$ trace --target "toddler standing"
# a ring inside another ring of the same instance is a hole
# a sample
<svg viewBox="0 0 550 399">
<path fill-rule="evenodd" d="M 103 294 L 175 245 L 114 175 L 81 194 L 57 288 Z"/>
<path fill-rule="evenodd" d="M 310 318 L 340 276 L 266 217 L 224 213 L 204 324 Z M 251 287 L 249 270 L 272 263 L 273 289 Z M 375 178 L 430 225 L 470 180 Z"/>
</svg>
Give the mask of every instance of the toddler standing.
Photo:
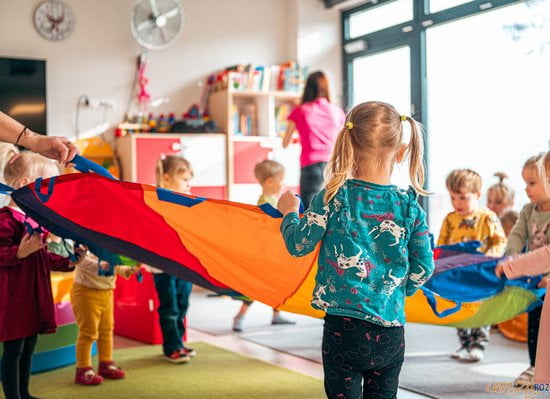
<svg viewBox="0 0 550 399">
<path fill-rule="evenodd" d="M 270 160 L 264 160 L 256 165 L 254 170 L 255 176 L 262 188 L 262 193 L 258 201 L 257 205 L 269 204 L 276 208 L 276 198 L 281 192 L 283 185 L 285 170 L 283 165 L 278 162 Z M 253 302 L 252 300 L 243 300 L 242 305 L 238 313 L 234 318 L 233 323 L 233 331 L 241 332 L 243 329 L 244 318 L 249 308 Z M 272 325 L 295 324 L 295 322 L 287 319 L 281 315 L 279 310 L 273 309 Z"/>
<path fill-rule="evenodd" d="M 422 164 L 423 144 L 420 128 L 412 118 L 400 115 L 391 105 L 381 102 L 365 102 L 354 107 L 347 116 L 345 125 L 338 135 L 328 169 L 328 180 L 325 188 L 313 198 L 311 206 L 301 219 L 298 213 L 300 201 L 290 192 L 285 193 L 278 202 L 278 208 L 284 216 L 281 229 L 288 251 L 294 256 L 302 256 L 312 251 L 321 243 L 312 307 L 326 311 L 323 334 L 322 349 L 325 391 L 329 398 L 395 398 L 404 355 L 405 296 L 414 294 L 432 274 L 434 265 L 425 213 L 417 202 L 417 191 L 423 193 L 424 169 Z M 390 177 L 395 164 L 402 161 L 409 154 L 409 173 L 414 188 L 403 190 L 391 184 Z M 411 126 L 411 139 L 409 143 L 402 143 L 404 122 Z"/>
<path fill-rule="evenodd" d="M 183 338 L 185 331 L 185 318 L 189 303 L 189 299 L 192 289 L 192 283 L 162 272 L 153 268 L 154 279 L 160 303 L 158 310 L 163 340 L 163 350 L 165 359 L 173 363 L 186 363 L 196 354 L 195 350 L 184 345 Z M 158 161 L 155 171 L 158 187 L 186 194 L 190 193 L 193 170 L 190 162 L 180 156 L 170 155 Z"/>
<path fill-rule="evenodd" d="M 108 262 L 100 261 L 94 255 L 87 255 L 77 267 L 74 283 L 71 292 L 71 302 L 76 321 L 79 329 L 76 345 L 76 365 L 75 382 L 82 385 L 98 385 L 105 379 L 121 379 L 125 377 L 125 373 L 112 361 L 114 320 L 113 307 L 113 291 L 115 287 L 116 275 L 109 276 L 99 275 L 99 268 L 109 270 Z M 97 342 L 98 356 L 99 360 L 98 375 L 93 371 L 92 364 L 91 351 L 94 340 Z M 138 269 L 128 266 L 115 266 L 115 272 L 127 278 Z"/>
<path fill-rule="evenodd" d="M 497 257 L 503 255 L 506 243 L 505 235 L 497 215 L 489 209 L 479 207 L 479 199 L 481 195 L 482 180 L 480 175 L 471 169 L 458 169 L 451 172 L 446 179 L 446 185 L 450 195 L 454 211 L 448 214 L 443 222 L 438 241 L 438 246 L 478 240 L 482 244 L 478 250 L 488 255 Z M 459 349 L 453 353 L 450 357 L 463 361 L 470 361 L 474 362 L 482 360 L 489 342 L 490 326 L 484 326 L 479 328 L 461 328 L 457 329 L 460 345 Z"/>
<path fill-rule="evenodd" d="M 45 243 L 47 232 L 39 228 L 35 222 L 26 216 L 14 202 L 10 201 L 9 205 L 0 209 L 0 342 L 3 342 L 3 353 L 1 364 L 2 387 L 6 399 L 30 399 L 34 398 L 29 392 L 31 361 L 38 335 L 56 332 L 56 326 L 50 276 L 50 270 L 70 271 L 76 263 L 72 263 L 66 258 L 48 252 Z M 34 181 L 39 177 L 53 177 L 60 171 L 55 163 L 35 153 L 24 152 L 16 155 L 15 151 L 10 160 L 5 164 L 3 172 L 6 183 L 16 189 L 20 188 Z M 25 223 L 29 224 L 34 230 L 32 234 L 28 232 Z M 81 260 L 83 252 L 78 248 L 77 254 Z"/>
</svg>

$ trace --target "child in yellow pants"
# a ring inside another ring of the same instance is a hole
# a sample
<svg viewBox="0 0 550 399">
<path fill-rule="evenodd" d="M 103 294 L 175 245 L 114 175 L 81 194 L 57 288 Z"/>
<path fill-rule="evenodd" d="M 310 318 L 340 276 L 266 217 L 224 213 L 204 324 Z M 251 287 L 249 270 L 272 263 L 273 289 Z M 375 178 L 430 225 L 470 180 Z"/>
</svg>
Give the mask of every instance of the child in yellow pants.
<svg viewBox="0 0 550 399">
<path fill-rule="evenodd" d="M 84 385 L 97 385 L 103 382 L 103 378 L 114 379 L 124 379 L 125 373 L 112 361 L 114 320 L 113 311 L 113 291 L 116 281 L 116 274 L 122 275 L 127 278 L 138 269 L 128 266 L 116 266 L 114 276 L 100 276 L 97 268 L 107 269 L 109 265 L 105 262 L 99 263 L 96 257 L 88 255 L 76 269 L 75 281 L 71 293 L 71 301 L 74 314 L 79 330 L 76 346 L 76 369 L 75 382 Z M 92 367 L 91 349 L 95 340 L 97 344 L 99 361 L 98 373 L 96 374 Z"/>
</svg>

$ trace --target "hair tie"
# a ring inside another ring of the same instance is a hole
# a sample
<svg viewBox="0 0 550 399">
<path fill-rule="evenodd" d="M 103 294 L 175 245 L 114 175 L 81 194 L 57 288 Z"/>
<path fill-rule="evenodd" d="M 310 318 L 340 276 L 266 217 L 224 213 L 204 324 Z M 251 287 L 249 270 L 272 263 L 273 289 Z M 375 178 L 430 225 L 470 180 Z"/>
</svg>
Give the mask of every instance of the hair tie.
<svg viewBox="0 0 550 399">
<path fill-rule="evenodd" d="M 351 121 L 347 121 L 349 122 L 346 122 L 346 127 L 349 129 L 347 130 L 351 130 L 353 127 L 354 126 L 352 122 Z"/>
<path fill-rule="evenodd" d="M 400 116 L 401 121 L 406 121 L 407 120 L 407 116 L 403 115 Z"/>
</svg>

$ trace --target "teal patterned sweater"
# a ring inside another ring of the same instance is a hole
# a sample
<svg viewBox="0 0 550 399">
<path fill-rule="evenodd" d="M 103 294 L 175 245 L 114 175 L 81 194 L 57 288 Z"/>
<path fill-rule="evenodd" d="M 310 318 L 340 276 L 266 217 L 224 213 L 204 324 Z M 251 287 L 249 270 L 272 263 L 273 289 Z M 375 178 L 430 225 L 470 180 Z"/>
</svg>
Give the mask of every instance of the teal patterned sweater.
<svg viewBox="0 0 550 399">
<path fill-rule="evenodd" d="M 417 195 L 413 188 L 404 190 L 392 185 L 379 185 L 356 179 L 349 179 L 338 191 L 336 195 L 328 204 L 323 203 L 324 190 L 317 194 L 301 220 L 296 212 L 287 214 L 282 221 L 281 229 L 288 251 L 294 256 L 304 256 L 313 250 L 320 240 L 321 244 L 312 306 L 317 309 L 325 310 L 328 314 L 358 318 L 384 326 L 402 326 L 405 322 L 404 301 L 406 296 L 414 294 L 433 273 L 434 265 L 425 213 L 416 200 Z"/>
</svg>

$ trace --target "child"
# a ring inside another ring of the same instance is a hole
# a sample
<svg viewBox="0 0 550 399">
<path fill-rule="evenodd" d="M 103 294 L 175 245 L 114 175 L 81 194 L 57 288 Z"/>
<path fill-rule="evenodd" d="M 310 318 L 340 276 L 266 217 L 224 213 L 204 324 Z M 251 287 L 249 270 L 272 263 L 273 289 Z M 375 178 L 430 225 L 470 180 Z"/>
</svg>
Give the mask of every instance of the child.
<svg viewBox="0 0 550 399">
<path fill-rule="evenodd" d="M 3 171 L 8 161 L 12 159 L 14 155 L 18 154 L 19 152 L 16 146 L 12 144 L 4 143 L 0 143 L 0 183 L 6 184 L 3 174 Z M 9 195 L 0 195 L 0 208 L 8 205 L 11 199 Z"/>
<path fill-rule="evenodd" d="M 499 180 L 499 182 L 490 186 L 487 192 L 487 208 L 496 213 L 499 218 L 514 206 L 514 200 L 515 194 L 513 189 L 503 181 L 509 176 L 502 172 L 498 172 L 494 174 Z"/>
<path fill-rule="evenodd" d="M 520 215 L 517 212 L 513 210 L 515 193 L 513 189 L 503 181 L 509 176 L 502 172 L 498 172 L 494 174 L 499 180 L 499 182 L 490 186 L 487 192 L 487 208 L 496 213 L 499 218 L 506 237 L 510 234 L 511 230 Z"/>
<path fill-rule="evenodd" d="M 310 207 L 302 219 L 298 216 L 299 200 L 288 191 L 279 199 L 278 208 L 284 216 L 281 229 L 288 251 L 295 256 L 302 256 L 314 250 L 321 241 L 312 307 L 326 311 L 322 348 L 325 392 L 329 398 L 395 398 L 398 387 L 398 379 L 404 358 L 404 296 L 414 294 L 432 274 L 434 266 L 425 213 L 417 202 L 417 191 L 423 194 L 424 170 L 422 163 L 423 144 L 421 130 L 412 118 L 400 115 L 391 105 L 380 102 L 365 102 L 354 107 L 347 116 L 347 121 L 338 136 L 328 168 L 326 188 L 314 197 Z M 401 162 L 408 153 L 410 157 L 409 174 L 414 187 L 405 191 L 391 184 L 390 177 L 395 164 Z M 402 144 L 404 120 L 411 125 L 411 141 L 407 144 Z"/>
<path fill-rule="evenodd" d="M 29 234 L 24 223 L 27 222 L 37 230 L 37 225 L 22 212 L 12 200 L 9 205 L 0 209 L 0 340 L 3 344 L 3 353 L 1 365 L 2 386 L 6 399 L 33 398 L 29 391 L 31 360 L 38 334 L 54 333 L 56 327 L 50 277 L 50 270 L 70 271 L 77 263 L 71 263 L 68 259 L 48 252 L 46 248 L 45 240 L 47 233 L 42 230 Z M 37 154 L 25 152 L 13 156 L 3 169 L 4 177 L 8 185 L 16 189 L 25 186 L 39 177 L 50 177 L 58 174 L 59 170 L 53 161 L 48 160 Z M 83 252 L 78 248 L 77 253 L 81 260 Z"/>
<path fill-rule="evenodd" d="M 164 273 L 157 269 L 153 269 L 155 283 L 160 303 L 158 310 L 163 338 L 163 350 L 165 358 L 172 363 L 186 363 L 196 354 L 196 350 L 184 346 L 182 338 L 185 333 L 185 325 L 184 320 L 187 312 L 192 286 L 190 282 L 181 279 Z M 190 182 L 193 176 L 193 170 L 190 162 L 180 156 L 170 155 L 158 161 L 155 171 L 158 186 L 166 189 L 188 194 L 191 188 Z"/>
<path fill-rule="evenodd" d="M 114 318 L 113 311 L 113 291 L 115 287 L 116 275 L 110 276 L 102 276 L 98 274 L 100 266 L 103 270 L 109 270 L 108 262 L 99 262 L 96 256 L 87 255 L 77 267 L 74 283 L 71 292 L 71 303 L 79 331 L 76 346 L 76 364 L 75 383 L 85 385 L 97 385 L 102 383 L 103 378 L 112 379 L 121 379 L 125 377 L 125 373 L 115 365 L 112 359 Z M 99 364 L 97 376 L 92 367 L 91 349 L 94 341 L 97 342 Z M 116 266 L 115 272 L 127 278 L 138 269 L 128 266 Z"/>
<path fill-rule="evenodd" d="M 547 245 L 550 241 L 550 197 L 544 188 L 544 182 L 537 168 L 537 163 L 542 159 L 543 153 L 528 159 L 523 166 L 522 176 L 526 184 L 526 192 L 531 202 L 524 206 L 520 213 L 519 219 L 513 228 L 506 247 L 506 255 L 516 255 L 522 252 L 526 244 L 529 252 Z M 514 385 L 526 387 L 532 385 L 537 354 L 537 344 L 541 313 L 540 307 L 528 312 L 528 347 L 530 362 L 530 367 L 521 373 L 514 381 Z M 540 287 L 546 287 L 546 278 L 541 282 Z"/>
<path fill-rule="evenodd" d="M 262 188 L 262 193 L 258 201 L 258 206 L 267 203 L 276 208 L 276 198 L 281 192 L 283 185 L 285 171 L 283 165 L 275 161 L 269 160 L 264 160 L 256 165 L 254 170 L 255 176 Z M 243 328 L 244 318 L 253 301 L 244 299 L 242 305 L 238 313 L 234 318 L 233 323 L 233 331 L 242 332 Z M 281 316 L 280 311 L 273 309 L 272 325 L 294 324 L 296 323 Z"/>
<path fill-rule="evenodd" d="M 451 201 L 454 211 L 448 214 L 443 222 L 437 245 L 446 245 L 470 241 L 481 241 L 481 246 L 478 250 L 490 256 L 502 256 L 506 243 L 505 235 L 499 220 L 494 212 L 486 208 L 480 208 L 478 203 L 481 193 L 482 180 L 479 174 L 469 169 L 459 169 L 451 172 L 446 179 L 446 185 L 451 197 Z M 483 359 L 485 350 L 489 342 L 490 325 L 478 328 L 466 329 L 457 329 L 461 347 L 450 356 L 455 359 L 475 362 Z"/>
</svg>

